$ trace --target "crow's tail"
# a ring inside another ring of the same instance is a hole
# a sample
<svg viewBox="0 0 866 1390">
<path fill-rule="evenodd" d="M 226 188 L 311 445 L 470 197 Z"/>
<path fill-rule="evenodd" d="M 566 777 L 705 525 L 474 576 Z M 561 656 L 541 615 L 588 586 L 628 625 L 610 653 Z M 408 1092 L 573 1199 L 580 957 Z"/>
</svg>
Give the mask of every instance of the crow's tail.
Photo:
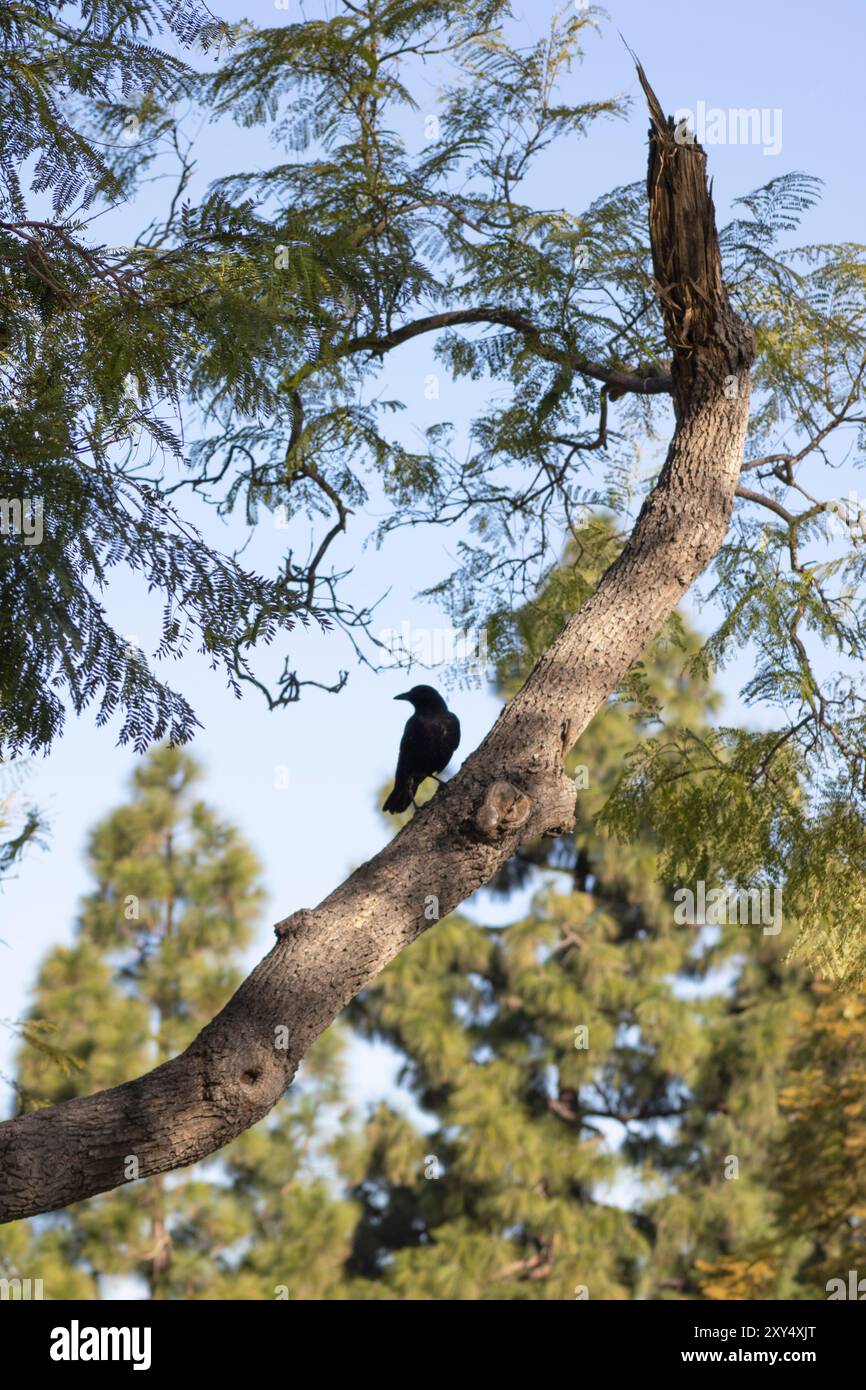
<svg viewBox="0 0 866 1390">
<path fill-rule="evenodd" d="M 394 787 L 384 804 L 382 809 L 385 813 L 396 814 L 406 811 L 413 802 L 413 789 L 411 781 L 395 783 Z"/>
</svg>

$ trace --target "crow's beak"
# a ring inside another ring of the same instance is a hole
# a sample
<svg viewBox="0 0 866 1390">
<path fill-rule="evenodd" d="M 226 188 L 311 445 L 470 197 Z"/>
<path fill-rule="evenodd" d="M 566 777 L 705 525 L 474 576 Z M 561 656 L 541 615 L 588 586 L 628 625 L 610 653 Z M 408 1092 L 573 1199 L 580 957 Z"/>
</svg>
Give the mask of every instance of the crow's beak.
<svg viewBox="0 0 866 1390">
<path fill-rule="evenodd" d="M 400 694 L 394 697 L 395 700 L 410 700 L 410 695 L 407 691 L 407 693 Z"/>
</svg>

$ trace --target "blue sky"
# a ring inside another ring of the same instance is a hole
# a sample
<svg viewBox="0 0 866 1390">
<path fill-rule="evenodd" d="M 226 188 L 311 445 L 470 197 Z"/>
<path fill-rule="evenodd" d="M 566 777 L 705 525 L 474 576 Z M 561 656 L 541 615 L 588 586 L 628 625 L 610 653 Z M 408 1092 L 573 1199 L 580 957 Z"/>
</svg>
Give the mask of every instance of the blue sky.
<svg viewBox="0 0 866 1390">
<path fill-rule="evenodd" d="M 861 0 L 830 0 L 819 9 L 800 0 L 731 0 L 719 7 L 669 0 L 620 0 L 587 39 L 585 64 L 572 73 L 565 94 L 583 100 L 630 93 L 634 103 L 626 121 L 598 121 L 585 141 L 571 142 L 545 163 L 533 190 L 540 202 L 578 212 L 604 191 L 644 176 L 647 120 L 633 68 L 617 28 L 640 58 L 665 108 L 758 107 L 781 112 L 781 151 L 773 156 L 753 145 L 714 145 L 707 150 L 720 220 L 726 220 L 733 199 L 789 169 L 818 174 L 826 181 L 822 203 L 806 218 L 802 240 L 856 240 L 864 235 L 862 55 L 866 49 L 866 8 Z M 289 636 L 293 662 L 308 675 L 327 680 L 342 666 L 350 667 L 349 688 L 337 698 L 311 690 L 295 708 L 271 714 L 252 690 L 239 704 L 203 660 L 189 655 L 167 673 L 192 701 L 204 726 L 193 747 L 208 771 L 204 795 L 242 828 L 263 860 L 270 901 L 250 962 L 270 946 L 272 922 L 301 906 L 313 906 L 355 866 L 380 848 L 392 832 L 377 811 L 377 795 L 390 774 L 406 708 L 391 701 L 408 683 L 405 674 L 358 669 L 341 638 L 309 632 Z M 0 1020 L 22 1016 L 37 963 L 50 946 L 71 940 L 79 896 L 89 886 L 81 855 L 88 828 L 122 799 L 135 756 L 88 715 L 69 717 L 65 734 L 48 758 L 34 765 L 25 790 L 50 819 L 48 849 L 32 852 L 0 893 Z M 384 594 L 375 626 L 446 626 L 446 617 L 414 595 L 442 575 L 457 541 L 455 533 L 400 532 L 381 553 L 361 544 L 376 516 L 357 517 L 334 560 L 340 569 L 355 567 L 352 592 L 361 600 Z M 480 387 L 442 381 L 438 402 L 424 398 L 424 377 L 433 370 L 432 345 L 417 343 L 392 356 L 382 383 L 385 393 L 405 399 L 411 424 L 421 429 L 439 418 L 465 418 Z M 200 138 L 198 193 L 212 177 L 270 160 L 262 132 L 242 132 L 224 124 Z M 147 647 L 158 625 L 159 603 L 128 579 L 118 576 L 107 601 L 120 629 Z M 498 701 L 484 688 L 451 692 L 463 726 L 462 757 L 477 745 L 495 716 Z M 214 0 L 213 8 L 231 20 L 245 14 L 259 25 L 281 24 L 298 17 L 294 0 L 287 12 L 270 3 L 238 5 Z M 389 1063 L 358 1052 L 353 1072 L 358 1097 L 370 1096 L 388 1083 Z M 544 1 L 515 7 L 514 40 L 537 38 L 555 8 Z M 265 520 L 254 539 L 255 563 L 275 562 L 286 537 Z M 213 516 L 199 509 L 194 516 L 217 543 L 229 549 L 238 538 L 237 527 L 225 532 Z M 136 207 L 123 213 L 110 234 L 129 237 L 145 217 Z M 0 1026 L 0 1073 L 11 1073 L 12 1037 Z M 0 1114 L 7 1111 L 8 1089 L 0 1083 Z M 281 768 L 289 770 L 286 789 L 276 787 Z M 723 677 L 722 685 L 733 697 L 737 686 Z M 142 195 L 152 201 L 159 184 Z"/>
</svg>

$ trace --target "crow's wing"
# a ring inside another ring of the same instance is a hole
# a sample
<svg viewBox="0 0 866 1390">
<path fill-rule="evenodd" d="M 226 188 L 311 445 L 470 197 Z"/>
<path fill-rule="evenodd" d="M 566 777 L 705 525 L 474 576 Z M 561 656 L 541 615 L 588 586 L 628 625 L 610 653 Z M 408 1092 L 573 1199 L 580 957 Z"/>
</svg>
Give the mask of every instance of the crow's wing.
<svg viewBox="0 0 866 1390">
<path fill-rule="evenodd" d="M 460 742 L 460 726 L 457 717 L 449 712 L 432 718 L 414 713 L 407 722 L 401 740 L 395 777 L 398 782 L 403 778 L 414 777 L 421 780 L 432 773 L 443 771 Z"/>
<path fill-rule="evenodd" d="M 405 810 L 413 799 L 419 785 L 429 775 L 442 771 L 447 765 L 460 742 L 460 727 L 458 719 L 450 712 L 430 718 L 415 713 L 407 720 L 401 740 L 393 789 L 383 809 L 395 812 Z"/>
<path fill-rule="evenodd" d="M 400 784 L 414 777 L 420 780 L 424 763 L 425 738 L 421 721 L 417 714 L 413 714 L 406 723 L 399 747 L 398 759 L 394 782 Z"/>
<path fill-rule="evenodd" d="M 424 774 L 418 771 L 418 765 L 421 760 L 421 741 L 417 715 L 413 715 L 406 723 L 400 744 L 393 788 L 383 806 L 383 811 L 391 813 L 400 813 L 406 810 L 413 800 L 418 786 L 423 779 Z"/>
<path fill-rule="evenodd" d="M 426 776 L 443 771 L 448 764 L 460 740 L 460 727 L 457 718 L 447 711 L 432 717 L 424 718 L 419 740 L 419 753 L 417 771 Z"/>
</svg>

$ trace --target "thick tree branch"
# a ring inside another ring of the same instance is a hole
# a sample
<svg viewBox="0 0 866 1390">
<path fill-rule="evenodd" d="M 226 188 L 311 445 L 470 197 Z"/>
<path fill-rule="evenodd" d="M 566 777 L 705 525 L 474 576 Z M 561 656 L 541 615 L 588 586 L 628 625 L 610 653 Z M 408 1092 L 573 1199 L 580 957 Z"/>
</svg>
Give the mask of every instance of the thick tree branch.
<svg viewBox="0 0 866 1390">
<path fill-rule="evenodd" d="M 736 496 L 742 499 L 750 501 L 773 512 L 778 516 L 789 526 L 794 526 L 800 519 L 791 513 L 774 498 L 765 494 L 740 486 L 736 490 Z"/>
<path fill-rule="evenodd" d="M 365 351 L 379 356 L 416 337 L 445 328 L 484 323 L 512 328 L 525 336 L 532 351 L 539 357 L 606 384 L 620 393 L 670 394 L 673 388 L 672 377 L 664 373 L 643 376 L 603 366 L 572 352 L 542 341 L 539 328 L 525 315 L 516 310 L 492 306 L 480 306 L 476 308 L 445 311 L 420 318 L 382 335 L 365 335 L 350 340 L 340 351 L 339 356 Z"/>
<path fill-rule="evenodd" d="M 523 841 L 561 832 L 573 822 L 575 790 L 562 771 L 568 750 L 719 548 L 726 533 L 743 455 L 753 343 L 752 331 L 733 313 L 723 288 L 712 201 L 706 183 L 705 155 L 698 145 L 679 145 L 639 67 L 651 114 L 649 173 L 650 226 L 656 283 L 673 360 L 671 379 L 676 426 L 665 464 L 622 552 L 583 607 L 573 615 L 476 752 L 379 854 L 360 868 L 314 910 L 299 911 L 278 925 L 278 943 L 185 1053 L 132 1083 L 0 1124 L 0 1220 L 30 1216 L 117 1186 L 128 1179 L 173 1169 L 206 1157 L 267 1114 L 285 1090 L 310 1044 L 399 951 L 493 876 Z"/>
</svg>

